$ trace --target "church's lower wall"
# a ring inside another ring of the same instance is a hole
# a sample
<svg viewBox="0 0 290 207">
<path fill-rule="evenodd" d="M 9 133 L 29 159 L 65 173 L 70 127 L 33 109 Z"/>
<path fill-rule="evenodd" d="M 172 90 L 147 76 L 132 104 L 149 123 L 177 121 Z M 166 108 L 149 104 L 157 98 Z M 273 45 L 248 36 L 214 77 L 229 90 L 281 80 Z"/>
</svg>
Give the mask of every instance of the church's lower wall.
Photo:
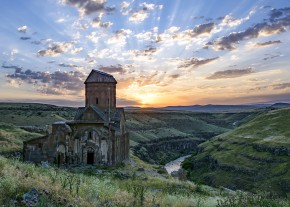
<svg viewBox="0 0 290 207">
<path fill-rule="evenodd" d="M 104 124 L 82 124 L 60 123 L 53 124 L 52 133 L 46 136 L 29 141 L 24 142 L 24 161 L 28 161 L 38 163 L 42 161 L 48 161 L 49 163 L 53 163 L 57 165 L 84 165 L 89 164 L 99 166 L 113 166 L 121 163 L 129 158 L 129 145 L 128 136 L 125 134 L 118 134 L 113 130 L 109 130 L 109 127 L 104 127 Z"/>
</svg>

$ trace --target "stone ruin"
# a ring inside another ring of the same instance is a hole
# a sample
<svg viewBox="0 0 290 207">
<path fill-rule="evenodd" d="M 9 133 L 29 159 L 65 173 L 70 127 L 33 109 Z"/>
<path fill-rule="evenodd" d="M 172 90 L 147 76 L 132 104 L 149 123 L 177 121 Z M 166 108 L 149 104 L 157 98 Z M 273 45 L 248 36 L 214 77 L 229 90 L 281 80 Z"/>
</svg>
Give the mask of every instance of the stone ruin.
<svg viewBox="0 0 290 207">
<path fill-rule="evenodd" d="M 46 161 L 51 164 L 55 164 L 59 166 L 64 165 L 79 165 L 114 166 L 129 159 L 129 143 L 128 134 L 125 127 L 125 117 L 124 108 L 116 108 L 116 86 L 117 82 L 112 75 L 96 70 L 92 70 L 85 82 L 85 107 L 78 108 L 74 120 L 58 122 L 53 123 L 47 135 L 24 142 L 23 153 L 23 160 L 38 163 Z"/>
</svg>

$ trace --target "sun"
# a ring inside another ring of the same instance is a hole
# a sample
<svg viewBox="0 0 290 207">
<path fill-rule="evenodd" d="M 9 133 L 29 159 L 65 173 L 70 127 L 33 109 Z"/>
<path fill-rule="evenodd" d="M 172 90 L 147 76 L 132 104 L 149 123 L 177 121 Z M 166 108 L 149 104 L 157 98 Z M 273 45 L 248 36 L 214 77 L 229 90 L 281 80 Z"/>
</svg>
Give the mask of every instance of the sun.
<svg viewBox="0 0 290 207">
<path fill-rule="evenodd" d="M 146 106 L 154 104 L 156 101 L 158 96 L 156 95 L 158 94 L 151 93 L 148 93 L 144 94 L 140 94 L 137 96 L 140 101 L 141 104 L 145 106 L 146 104 Z"/>
</svg>

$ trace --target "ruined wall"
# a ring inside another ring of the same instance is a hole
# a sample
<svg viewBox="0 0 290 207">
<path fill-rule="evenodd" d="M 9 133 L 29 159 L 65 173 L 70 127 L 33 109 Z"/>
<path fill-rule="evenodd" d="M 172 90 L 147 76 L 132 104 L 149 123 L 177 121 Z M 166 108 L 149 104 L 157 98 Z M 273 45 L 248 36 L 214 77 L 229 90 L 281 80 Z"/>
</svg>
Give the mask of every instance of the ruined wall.
<svg viewBox="0 0 290 207">
<path fill-rule="evenodd" d="M 23 157 L 24 161 L 40 163 L 41 161 L 46 160 L 47 157 L 44 155 L 43 150 L 43 146 L 48 137 L 49 136 L 45 136 L 34 139 L 28 142 L 24 142 L 23 153 Z"/>
</svg>

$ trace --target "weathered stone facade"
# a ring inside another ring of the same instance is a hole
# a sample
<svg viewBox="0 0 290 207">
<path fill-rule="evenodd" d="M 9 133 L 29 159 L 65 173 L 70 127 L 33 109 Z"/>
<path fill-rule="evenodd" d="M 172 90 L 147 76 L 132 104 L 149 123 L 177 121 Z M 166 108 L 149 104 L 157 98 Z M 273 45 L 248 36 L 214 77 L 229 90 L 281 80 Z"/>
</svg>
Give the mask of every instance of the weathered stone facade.
<svg viewBox="0 0 290 207">
<path fill-rule="evenodd" d="M 129 142 L 125 126 L 125 116 L 123 108 L 116 108 L 116 81 L 112 75 L 93 69 L 85 82 L 86 96 L 86 106 L 79 108 L 75 116 L 74 120 L 54 123 L 46 136 L 24 142 L 23 155 L 25 161 L 39 162 L 46 161 L 60 165 L 65 164 L 87 164 L 113 166 L 129 159 Z"/>
</svg>

